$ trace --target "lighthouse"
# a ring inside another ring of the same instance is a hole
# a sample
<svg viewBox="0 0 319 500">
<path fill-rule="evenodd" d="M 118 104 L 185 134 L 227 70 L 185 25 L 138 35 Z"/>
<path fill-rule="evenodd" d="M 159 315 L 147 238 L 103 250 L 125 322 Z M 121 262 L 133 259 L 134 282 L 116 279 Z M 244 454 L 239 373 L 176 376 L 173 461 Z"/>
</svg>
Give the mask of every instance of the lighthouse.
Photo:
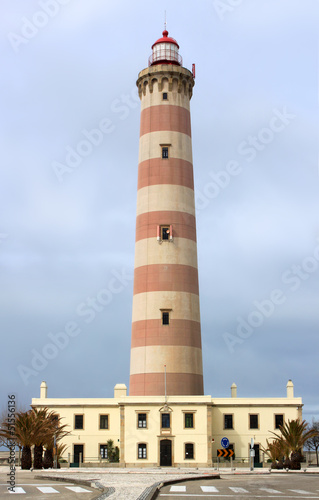
<svg viewBox="0 0 319 500">
<path fill-rule="evenodd" d="M 135 254 L 130 373 L 130 396 L 183 395 L 203 395 L 203 378 L 198 275 L 191 128 L 190 103 L 194 85 L 194 74 L 183 66 L 178 44 L 165 29 L 161 37 L 153 45 L 148 67 L 139 73 L 137 83 L 141 105 Z"/>
</svg>

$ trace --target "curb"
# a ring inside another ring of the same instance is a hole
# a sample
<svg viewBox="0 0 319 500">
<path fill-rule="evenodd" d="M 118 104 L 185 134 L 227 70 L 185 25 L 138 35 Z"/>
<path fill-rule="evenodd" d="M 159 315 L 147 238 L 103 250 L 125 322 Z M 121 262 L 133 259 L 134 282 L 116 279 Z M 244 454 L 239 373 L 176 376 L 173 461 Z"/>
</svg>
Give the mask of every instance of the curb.
<svg viewBox="0 0 319 500">
<path fill-rule="evenodd" d="M 99 490 L 98 496 L 94 497 L 93 500 L 102 500 L 113 493 L 115 492 L 114 488 L 105 487 L 97 481 L 93 481 L 61 477 L 53 476 L 35 475 L 34 478 L 37 479 L 43 479 L 52 481 L 65 482 L 69 483 L 70 482 L 80 485 L 90 487 Z"/>
</svg>

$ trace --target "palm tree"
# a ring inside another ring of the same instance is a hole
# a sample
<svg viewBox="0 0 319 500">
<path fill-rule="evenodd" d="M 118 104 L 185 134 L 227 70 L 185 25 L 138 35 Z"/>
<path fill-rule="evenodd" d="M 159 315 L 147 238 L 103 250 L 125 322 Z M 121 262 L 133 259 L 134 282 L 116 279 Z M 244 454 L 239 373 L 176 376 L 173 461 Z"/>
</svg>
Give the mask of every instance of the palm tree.
<svg viewBox="0 0 319 500">
<path fill-rule="evenodd" d="M 106 444 L 107 444 L 107 455 L 109 462 L 119 462 L 119 448 L 116 446 L 115 448 L 113 440 L 109 439 Z"/>
<path fill-rule="evenodd" d="M 67 424 L 61 425 L 61 418 L 56 414 L 52 412 L 48 417 L 51 422 L 52 432 L 47 435 L 47 438 L 44 443 L 45 448 L 45 452 L 43 462 L 43 467 L 47 469 L 49 468 L 53 468 L 53 460 L 54 440 L 56 441 L 57 451 L 57 464 L 60 457 L 66 449 L 66 445 L 62 445 L 62 444 L 58 442 L 66 436 L 70 434 L 70 431 L 66 431 Z"/>
<path fill-rule="evenodd" d="M 33 416 L 30 410 L 26 412 L 21 411 L 16 415 L 15 428 L 15 439 L 18 446 L 22 448 L 21 467 L 23 469 L 30 469 L 32 466 L 32 461 L 31 448 L 33 444 Z"/>
<path fill-rule="evenodd" d="M 283 442 L 278 440 L 278 441 L 275 440 L 271 442 L 270 443 L 268 439 L 266 439 L 266 448 L 262 447 L 262 451 L 267 454 L 272 461 L 272 468 L 278 468 L 281 466 L 285 453 L 283 446 Z"/>
<path fill-rule="evenodd" d="M 9 437 L 8 432 L 7 413 L 6 411 L 3 411 L 0 416 L 0 448 L 5 447 L 9 448 L 10 444 L 10 440 L 14 436 L 10 435 Z"/>
<path fill-rule="evenodd" d="M 53 435 L 55 431 L 54 420 L 55 413 L 53 412 L 48 413 L 48 408 L 44 408 L 39 410 L 35 409 L 32 409 L 34 421 L 33 432 L 34 456 L 34 469 L 42 469 L 43 465 L 42 459 L 43 455 L 43 447 L 45 443 L 51 435 Z"/>
<path fill-rule="evenodd" d="M 290 420 L 279 427 L 281 435 L 271 432 L 275 435 L 274 441 L 286 448 L 286 459 L 288 460 L 284 465 L 293 469 L 300 469 L 300 463 L 302 459 L 302 452 L 304 445 L 309 438 L 313 437 L 316 433 L 316 431 L 312 429 L 308 429 L 308 425 L 305 420 L 301 421 L 298 419 L 290 421 Z"/>
<path fill-rule="evenodd" d="M 1 423 L 0 438 L 8 440 L 15 440 L 16 443 L 22 450 L 21 469 L 30 469 L 32 466 L 32 459 L 31 448 L 34 444 L 34 469 L 42 469 L 42 465 L 43 445 L 49 446 L 53 450 L 54 435 L 56 435 L 58 440 L 70 433 L 65 430 L 66 425 L 60 426 L 60 417 L 52 411 L 50 412 L 45 408 L 38 410 L 33 408 L 27 411 L 21 411 L 16 414 L 14 430 L 14 435 L 12 432 L 11 426 L 5 418 Z"/>
<path fill-rule="evenodd" d="M 60 468 L 60 464 L 59 461 L 65 451 L 68 447 L 66 444 L 59 443 L 57 446 L 56 453 L 57 451 L 57 464 L 58 468 Z"/>
</svg>

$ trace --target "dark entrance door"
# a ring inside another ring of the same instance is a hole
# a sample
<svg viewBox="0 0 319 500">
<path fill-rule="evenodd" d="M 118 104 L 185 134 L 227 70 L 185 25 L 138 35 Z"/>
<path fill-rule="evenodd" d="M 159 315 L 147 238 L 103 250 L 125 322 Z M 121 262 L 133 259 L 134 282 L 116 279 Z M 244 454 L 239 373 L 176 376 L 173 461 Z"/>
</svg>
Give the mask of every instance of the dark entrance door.
<svg viewBox="0 0 319 500">
<path fill-rule="evenodd" d="M 255 454 L 254 461 L 254 465 L 255 467 L 259 465 L 256 465 L 260 463 L 260 453 L 259 444 L 255 444 L 254 446 Z"/>
<path fill-rule="evenodd" d="M 160 443 L 160 466 L 171 466 L 172 464 L 171 445 L 171 441 L 169 440 L 162 440 Z"/>
<path fill-rule="evenodd" d="M 82 454 L 82 458 L 81 463 L 83 463 L 83 445 L 74 445 L 74 463 L 79 463 L 80 461 L 80 453 Z"/>
</svg>

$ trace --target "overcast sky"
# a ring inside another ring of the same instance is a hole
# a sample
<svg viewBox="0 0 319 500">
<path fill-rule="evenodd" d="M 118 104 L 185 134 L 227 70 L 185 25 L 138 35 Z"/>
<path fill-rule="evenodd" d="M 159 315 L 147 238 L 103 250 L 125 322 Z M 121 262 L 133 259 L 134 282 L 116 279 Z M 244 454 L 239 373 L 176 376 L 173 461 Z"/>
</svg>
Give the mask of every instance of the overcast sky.
<svg viewBox="0 0 319 500">
<path fill-rule="evenodd" d="M 1 42 L 1 147 L 0 220 L 1 346 L 0 385 L 1 408 L 6 406 L 7 395 L 15 392 L 20 404 L 26 406 L 38 395 L 42 379 L 48 383 L 48 397 L 112 397 L 115 383 L 129 383 L 129 373 L 140 103 L 135 84 L 139 72 L 147 66 L 152 44 L 162 35 L 166 7 L 168 33 L 178 41 L 184 66 L 189 69 L 196 63 L 196 83 L 191 103 L 194 169 L 196 193 L 200 294 L 205 393 L 217 397 L 229 397 L 231 383 L 237 383 L 239 397 L 285 397 L 288 378 L 294 381 L 295 395 L 304 398 L 304 419 L 319 418 L 318 379 L 319 326 L 318 279 L 319 273 L 318 106 L 318 35 L 319 5 L 317 0 L 206 0 L 163 3 L 91 0 L 2 0 L 0 8 Z"/>
</svg>

